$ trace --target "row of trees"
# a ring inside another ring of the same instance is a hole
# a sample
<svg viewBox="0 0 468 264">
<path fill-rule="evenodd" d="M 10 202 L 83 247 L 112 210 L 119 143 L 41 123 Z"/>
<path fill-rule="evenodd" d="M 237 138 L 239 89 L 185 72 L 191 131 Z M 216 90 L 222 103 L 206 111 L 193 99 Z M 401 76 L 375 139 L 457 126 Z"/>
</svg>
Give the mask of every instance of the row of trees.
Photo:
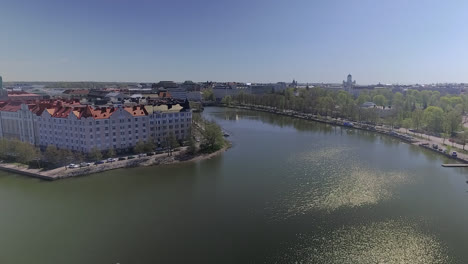
<svg viewBox="0 0 468 264">
<path fill-rule="evenodd" d="M 0 141 L 0 159 L 9 162 L 13 162 L 40 167 L 44 166 L 49 167 L 56 167 L 65 165 L 71 163 L 80 163 L 86 160 L 91 161 L 97 161 L 106 158 L 116 157 L 116 151 L 112 148 L 104 152 L 96 147 L 92 148 L 90 152 L 86 155 L 81 152 L 76 152 L 65 149 L 59 149 L 53 145 L 49 145 L 42 153 L 39 148 L 38 148 L 28 143 L 17 140 L 10 140 L 3 138 Z M 138 141 L 132 151 L 133 153 L 137 154 L 154 151 L 156 145 L 150 140 L 146 142 Z M 167 148 L 169 155 L 172 155 L 173 149 L 181 145 L 173 133 L 170 133 L 164 142 L 162 142 L 162 146 Z"/>
<path fill-rule="evenodd" d="M 437 91 L 426 91 L 408 90 L 404 94 L 399 92 L 394 93 L 389 89 L 377 89 L 370 91 L 363 91 L 357 98 L 345 91 L 333 91 L 315 87 L 308 89 L 298 89 L 290 88 L 278 93 L 255 95 L 241 93 L 232 97 L 228 96 L 221 101 L 226 104 L 246 104 L 268 106 L 274 108 L 292 110 L 326 116 L 346 118 L 351 120 L 375 123 L 382 123 L 390 125 L 416 129 L 439 135 L 445 133 L 453 136 L 462 129 L 462 117 L 468 112 L 468 95 L 447 95 L 443 96 Z M 366 102 L 373 102 L 379 107 L 373 108 L 364 108 L 360 106 Z"/>
<path fill-rule="evenodd" d="M 18 140 L 8 140 L 3 137 L 0 141 L 0 159 L 11 162 L 16 162 L 26 164 L 33 162 L 37 162 L 41 158 L 41 154 L 39 150 L 32 145 L 28 143 L 22 142 Z"/>
</svg>

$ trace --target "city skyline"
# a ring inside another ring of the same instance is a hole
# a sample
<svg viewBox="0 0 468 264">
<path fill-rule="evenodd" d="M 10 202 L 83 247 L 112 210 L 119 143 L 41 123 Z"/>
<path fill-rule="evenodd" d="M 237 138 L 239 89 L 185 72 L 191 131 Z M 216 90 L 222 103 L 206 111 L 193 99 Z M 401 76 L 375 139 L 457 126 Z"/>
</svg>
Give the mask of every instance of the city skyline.
<svg viewBox="0 0 468 264">
<path fill-rule="evenodd" d="M 115 82 L 151 82 L 157 80 L 272 82 L 297 80 L 302 83 L 340 83 L 348 73 L 352 74 L 359 84 L 390 83 L 410 84 L 421 83 L 468 83 L 467 70 L 468 53 L 465 48 L 468 43 L 468 31 L 463 20 L 468 4 L 462 1 L 441 2 L 433 1 L 397 1 L 387 2 L 357 1 L 353 2 L 325 1 L 314 2 L 298 1 L 283 3 L 276 1 L 197 2 L 175 1 L 83 1 L 64 4 L 59 1 L 12 1 L 6 0 L 0 10 L 0 73 L 6 81 L 82 81 Z"/>
</svg>

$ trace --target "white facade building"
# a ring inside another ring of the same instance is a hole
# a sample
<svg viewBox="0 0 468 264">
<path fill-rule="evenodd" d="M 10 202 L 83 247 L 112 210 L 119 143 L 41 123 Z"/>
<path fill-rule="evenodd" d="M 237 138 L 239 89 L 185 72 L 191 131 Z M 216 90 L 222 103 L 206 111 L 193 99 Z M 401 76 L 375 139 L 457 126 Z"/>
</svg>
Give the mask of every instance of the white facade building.
<svg viewBox="0 0 468 264">
<path fill-rule="evenodd" d="M 189 135 L 192 119 L 192 113 L 187 103 L 138 106 L 125 107 L 121 106 L 113 107 L 93 107 L 88 105 L 70 104 L 55 101 L 47 104 L 30 104 L 10 102 L 0 103 L 0 137 L 15 138 L 44 148 L 52 144 L 61 149 L 68 149 L 74 151 L 88 152 L 95 147 L 101 150 L 107 150 L 112 148 L 118 150 L 128 150 L 134 147 L 138 141 L 151 141 L 162 144 L 169 134 L 173 132 L 178 140 L 184 140 Z"/>
</svg>

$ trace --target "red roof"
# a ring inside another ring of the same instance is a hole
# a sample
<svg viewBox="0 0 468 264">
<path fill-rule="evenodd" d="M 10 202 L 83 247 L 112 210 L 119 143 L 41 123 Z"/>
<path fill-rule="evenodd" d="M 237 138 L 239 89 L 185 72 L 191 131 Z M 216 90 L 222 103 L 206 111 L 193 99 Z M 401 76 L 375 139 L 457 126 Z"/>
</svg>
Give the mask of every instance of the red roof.
<svg viewBox="0 0 468 264">
<path fill-rule="evenodd" d="M 148 115 L 148 113 L 144 106 L 135 106 L 131 107 L 125 107 L 124 110 L 126 110 L 128 112 L 133 116 L 143 116 Z"/>
<path fill-rule="evenodd" d="M 103 119 L 108 119 L 112 114 L 116 112 L 118 108 L 112 106 L 110 107 L 98 107 L 94 108 L 89 105 L 81 105 L 78 100 L 68 101 L 55 100 L 33 101 L 32 100 L 28 102 L 10 101 L 0 102 L 0 111 L 15 112 L 21 109 L 21 104 L 27 104 L 29 110 L 33 113 L 39 116 L 46 110 L 52 117 L 59 118 L 67 118 L 72 113 L 76 115 L 78 119 L 84 118 Z M 140 106 L 126 107 L 122 108 L 133 116 L 143 116 L 148 115 L 148 113 L 143 105 L 138 105 Z"/>
<path fill-rule="evenodd" d="M 20 111 L 21 105 L 23 103 L 19 102 L 2 102 L 4 103 L 0 104 L 0 111 L 13 112 L 17 112 L 19 109 Z"/>
<path fill-rule="evenodd" d="M 102 107 L 100 108 L 90 109 L 91 111 L 91 116 L 95 119 L 106 119 L 110 117 L 116 110 L 116 108 L 114 107 Z"/>
</svg>

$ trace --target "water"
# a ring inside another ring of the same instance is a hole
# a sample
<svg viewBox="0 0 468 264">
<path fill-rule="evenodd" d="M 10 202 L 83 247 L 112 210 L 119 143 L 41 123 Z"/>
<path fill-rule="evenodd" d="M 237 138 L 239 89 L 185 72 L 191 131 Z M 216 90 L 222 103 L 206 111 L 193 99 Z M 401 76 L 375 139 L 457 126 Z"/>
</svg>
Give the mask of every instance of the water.
<svg viewBox="0 0 468 264">
<path fill-rule="evenodd" d="M 203 115 L 218 122 L 231 134 L 232 148 L 220 156 L 200 162 L 175 165 L 117 170 L 86 177 L 48 182 L 0 172 L 0 263 L 268 263 L 465 263 L 468 258 L 468 198 L 467 170 L 460 168 L 443 168 L 439 165 L 447 160 L 437 154 L 379 135 L 263 113 L 209 107 Z"/>
</svg>

